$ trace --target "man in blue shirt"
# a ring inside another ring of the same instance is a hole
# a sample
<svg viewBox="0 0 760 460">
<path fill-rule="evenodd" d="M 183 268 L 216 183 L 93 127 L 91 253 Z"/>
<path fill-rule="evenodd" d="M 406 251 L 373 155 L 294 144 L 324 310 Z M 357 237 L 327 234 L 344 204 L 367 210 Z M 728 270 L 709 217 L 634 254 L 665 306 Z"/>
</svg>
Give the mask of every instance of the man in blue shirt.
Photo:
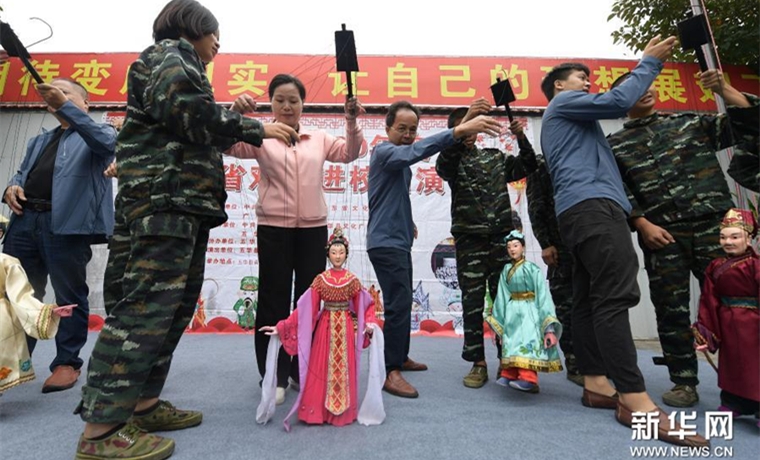
<svg viewBox="0 0 760 460">
<path fill-rule="evenodd" d="M 369 218 L 367 236 L 368 253 L 382 291 L 385 314 L 384 332 L 385 338 L 385 359 L 387 375 L 383 390 L 399 397 L 418 398 L 418 391 L 402 377 L 400 370 L 413 371 L 427 370 L 427 366 L 409 359 L 412 295 L 412 270 L 411 249 L 413 240 L 416 236 L 416 228 L 413 221 L 409 191 L 412 175 L 410 165 L 429 157 L 473 134 L 480 133 L 498 135 L 501 130 L 500 124 L 491 117 L 481 115 L 454 128 L 443 131 L 416 142 L 420 111 L 407 101 L 397 101 L 390 106 L 386 119 L 386 131 L 389 140 L 378 145 L 372 152 L 369 174 Z"/>
<path fill-rule="evenodd" d="M 700 435 L 674 436 L 667 415 L 656 406 L 647 393 L 644 380 L 638 367 L 636 351 L 630 328 L 628 309 L 638 304 L 640 294 L 637 282 L 638 262 L 627 222 L 631 209 L 616 162 L 598 120 L 623 117 L 651 85 L 662 68 L 662 61 L 669 57 L 675 43 L 675 36 L 662 40 L 658 36 L 646 46 L 641 60 L 624 84 L 606 93 L 590 95 L 589 69 L 583 64 L 562 64 L 552 69 L 542 82 L 542 90 L 550 102 L 543 116 L 541 143 L 554 188 L 555 208 L 562 238 L 574 257 L 572 318 L 574 346 L 579 370 L 584 377 L 583 406 L 616 409 L 616 418 L 621 424 L 632 426 L 633 412 L 659 412 L 658 439 L 672 443 L 691 446 L 704 446 L 710 444 Z M 610 385 L 607 375 L 614 381 L 616 389 Z"/>
<path fill-rule="evenodd" d="M 55 295 L 55 303 L 60 305 L 77 304 L 72 316 L 61 320 L 56 339 L 57 354 L 50 367 L 52 374 L 43 385 L 42 393 L 65 390 L 75 385 L 84 361 L 78 356 L 87 339 L 89 309 L 86 267 L 92 256 L 91 243 L 106 242 L 106 237 L 112 233 L 114 220 L 112 181 L 103 174 L 114 157 L 116 132 L 112 126 L 94 122 L 87 113 L 89 106 L 87 90 L 77 82 L 67 79 L 57 79 L 48 84 L 38 84 L 37 90 L 60 123 L 59 127 L 32 138 L 18 172 L 12 177 L 3 195 L 3 200 L 13 211 L 2 251 L 19 259 L 39 300 L 43 299 L 49 275 Z M 28 339 L 30 351 L 34 349 L 35 339 Z"/>
</svg>

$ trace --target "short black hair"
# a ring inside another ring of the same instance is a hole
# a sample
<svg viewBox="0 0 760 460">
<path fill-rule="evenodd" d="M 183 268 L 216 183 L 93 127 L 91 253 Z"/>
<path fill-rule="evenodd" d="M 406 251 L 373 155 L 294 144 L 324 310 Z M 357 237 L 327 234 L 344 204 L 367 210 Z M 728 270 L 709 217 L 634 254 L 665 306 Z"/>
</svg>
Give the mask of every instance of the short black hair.
<svg viewBox="0 0 760 460">
<path fill-rule="evenodd" d="M 614 89 L 615 88 L 624 82 L 631 74 L 631 72 L 626 72 L 617 78 L 611 85 L 610 89 Z"/>
<path fill-rule="evenodd" d="M 294 84 L 298 90 L 300 96 L 302 101 L 305 101 L 306 97 L 306 92 L 305 87 L 301 80 L 293 75 L 287 74 L 279 74 L 271 79 L 268 89 L 268 92 L 270 100 L 272 99 L 276 88 L 282 85 L 287 84 Z"/>
<path fill-rule="evenodd" d="M 449 129 L 454 128 L 457 120 L 462 120 L 470 108 L 464 107 L 460 107 L 455 109 L 449 114 L 448 118 L 447 125 Z"/>
<path fill-rule="evenodd" d="M 554 98 L 554 82 L 558 80 L 566 80 L 571 73 L 579 70 L 584 72 L 590 76 L 590 70 L 586 65 L 579 63 L 563 63 L 556 66 L 549 71 L 542 81 L 541 86 L 542 91 L 549 102 Z"/>
<path fill-rule="evenodd" d="M 386 126 L 391 127 L 395 122 L 396 116 L 398 111 L 406 109 L 412 111 L 416 115 L 418 122 L 421 116 L 421 113 L 419 109 L 409 102 L 404 100 L 393 102 L 389 107 L 388 112 L 386 116 Z"/>
<path fill-rule="evenodd" d="M 82 95 L 85 101 L 89 101 L 89 93 L 87 89 L 79 82 L 71 78 L 65 77 L 60 77 L 52 79 L 51 83 L 57 81 L 64 81 L 69 83 L 77 89 Z"/>
<path fill-rule="evenodd" d="M 192 40 L 197 40 L 207 35 L 215 33 L 219 30 L 219 23 L 213 14 L 205 7 L 195 0 L 173 0 L 166 4 L 155 20 L 153 26 L 153 37 L 156 42 L 166 39 L 178 40 L 182 35 Z"/>
</svg>

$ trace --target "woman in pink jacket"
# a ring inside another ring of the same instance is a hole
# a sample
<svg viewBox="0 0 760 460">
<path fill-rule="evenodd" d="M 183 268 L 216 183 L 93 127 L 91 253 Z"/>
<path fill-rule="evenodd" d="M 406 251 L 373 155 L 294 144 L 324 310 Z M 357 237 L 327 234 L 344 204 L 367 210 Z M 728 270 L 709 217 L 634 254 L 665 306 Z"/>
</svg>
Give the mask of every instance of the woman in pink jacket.
<svg viewBox="0 0 760 460">
<path fill-rule="evenodd" d="M 298 132 L 299 139 L 290 146 L 279 140 L 265 139 L 260 148 L 246 143 L 237 143 L 225 153 L 241 159 L 257 159 L 261 172 L 258 203 L 255 207 L 258 221 L 257 238 L 260 282 L 256 323 L 256 331 L 263 326 L 273 326 L 290 315 L 292 291 L 296 300 L 305 292 L 316 276 L 325 270 L 324 243 L 327 239 L 327 207 L 322 187 L 324 174 L 323 165 L 325 161 L 348 163 L 358 158 L 364 142 L 363 134 L 355 118 L 365 111 L 354 97 L 345 103 L 346 124 L 345 139 L 335 137 L 324 131 L 309 131 L 300 128 L 300 119 L 306 94 L 304 84 L 293 75 L 279 74 L 272 79 L 268 90 L 275 122 L 287 124 Z M 281 350 L 278 358 L 277 393 L 276 398 L 278 405 L 283 402 L 289 375 L 296 383 L 299 377 L 297 360 Z M 266 356 L 269 338 L 266 334 L 255 333 L 255 347 L 258 366 L 262 379 L 265 373 Z M 236 99 L 233 110 L 244 113 L 252 111 L 256 106 L 251 97 L 247 96 Z M 296 287 L 292 290 L 294 271 Z"/>
</svg>

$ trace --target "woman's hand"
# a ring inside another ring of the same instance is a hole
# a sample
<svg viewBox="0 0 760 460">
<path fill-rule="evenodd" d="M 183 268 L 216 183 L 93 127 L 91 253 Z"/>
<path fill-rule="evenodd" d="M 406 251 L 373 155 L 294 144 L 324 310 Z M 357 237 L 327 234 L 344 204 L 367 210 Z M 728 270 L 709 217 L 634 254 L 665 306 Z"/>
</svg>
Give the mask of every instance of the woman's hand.
<svg viewBox="0 0 760 460">
<path fill-rule="evenodd" d="M 276 326 L 264 326 L 260 328 L 259 327 L 259 332 L 262 332 L 269 336 L 277 336 L 278 332 Z"/>
<path fill-rule="evenodd" d="M 358 116 L 366 113 L 366 109 L 364 109 L 361 103 L 356 97 L 352 97 L 345 102 L 344 108 L 345 114 L 347 119 L 356 119 Z"/>
</svg>

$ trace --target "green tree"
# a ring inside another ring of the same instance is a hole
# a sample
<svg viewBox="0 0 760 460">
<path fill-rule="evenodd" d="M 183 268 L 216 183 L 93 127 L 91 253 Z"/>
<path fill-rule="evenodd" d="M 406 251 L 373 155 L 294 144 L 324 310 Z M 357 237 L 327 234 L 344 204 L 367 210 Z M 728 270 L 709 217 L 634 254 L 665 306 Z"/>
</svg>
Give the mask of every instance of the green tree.
<svg viewBox="0 0 760 460">
<path fill-rule="evenodd" d="M 749 65 L 757 74 L 760 69 L 760 0 L 703 0 L 722 64 Z M 665 36 L 677 35 L 677 23 L 686 18 L 691 9 L 689 0 L 615 0 L 608 21 L 618 18 L 623 22 L 622 26 L 611 34 L 615 43 L 621 43 L 636 51 L 641 51 L 652 37 L 658 34 Z M 674 55 L 674 60 L 682 62 L 697 62 L 694 52 L 685 53 L 679 48 Z"/>
</svg>

